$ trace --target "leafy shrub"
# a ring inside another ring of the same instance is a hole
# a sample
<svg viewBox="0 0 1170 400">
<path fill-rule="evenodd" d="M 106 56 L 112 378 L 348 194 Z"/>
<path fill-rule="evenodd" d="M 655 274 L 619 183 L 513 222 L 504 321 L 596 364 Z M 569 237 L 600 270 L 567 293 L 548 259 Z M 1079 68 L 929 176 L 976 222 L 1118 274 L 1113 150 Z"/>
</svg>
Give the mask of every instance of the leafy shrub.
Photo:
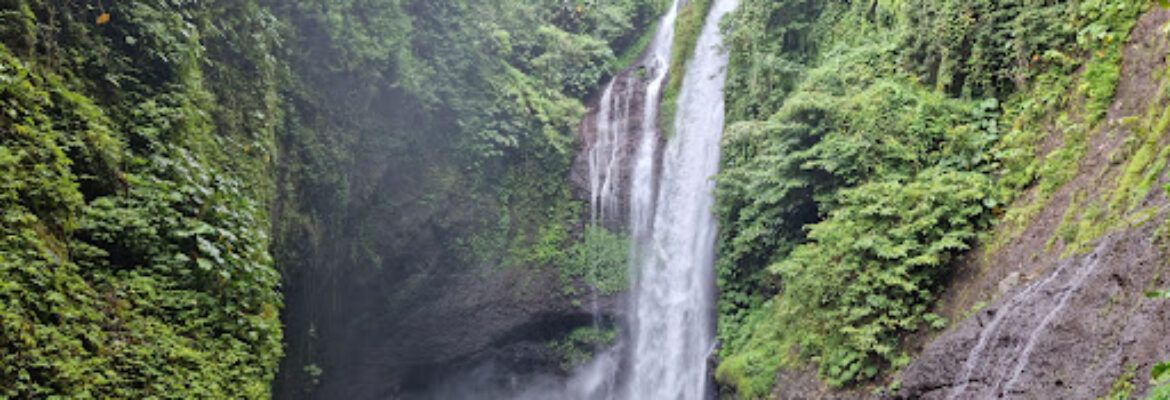
<svg viewBox="0 0 1170 400">
<path fill-rule="evenodd" d="M 279 277 L 268 254 L 267 199 L 271 190 L 264 138 L 271 139 L 268 80 L 258 75 L 245 86 L 228 81 L 203 82 L 204 68 L 226 78 L 263 70 L 272 54 L 262 51 L 271 39 L 261 24 L 248 24 L 249 34 L 230 43 L 222 42 L 241 20 L 261 23 L 265 17 L 253 3 L 147 1 L 112 5 L 102 11 L 90 6 L 66 7 L 50 2 L 17 0 L 0 5 L 0 16 L 20 20 L 18 35 L 4 36 L 0 52 L 0 98 L 5 110 L 0 117 L 0 209 L 4 209 L 0 231 L 0 398 L 266 398 L 281 350 Z M 217 93 L 230 93 L 234 107 L 217 107 Z M 211 23 L 210 16 L 227 10 L 248 10 Z M 95 25 L 98 10 L 113 16 Z M 231 52 L 232 64 L 215 58 Z"/>
<path fill-rule="evenodd" d="M 990 181 L 985 174 L 928 169 L 912 180 L 882 180 L 841 191 L 838 196 L 841 205 L 825 220 L 809 227 L 810 242 L 795 249 L 786 260 L 769 268 L 784 281 L 785 289 L 778 307 L 793 307 L 795 315 L 803 315 L 809 320 L 792 322 L 807 327 L 798 340 L 802 353 L 820 365 L 822 375 L 835 385 L 876 376 L 879 367 L 896 361 L 898 337 L 902 333 L 917 330 L 924 322 L 930 302 L 946 276 L 946 267 L 954 254 L 968 249 L 976 234 L 977 223 L 986 210 L 983 204 Z"/>
<path fill-rule="evenodd" d="M 618 332 L 616 328 L 581 327 L 574 330 L 563 338 L 546 343 L 546 347 L 559 353 L 561 358 L 560 367 L 567 371 L 574 367 L 585 363 L 593 358 L 595 350 L 610 346 L 617 337 Z"/>
<path fill-rule="evenodd" d="M 1157 386 L 1151 390 L 1147 398 L 1149 400 L 1163 400 L 1170 399 L 1170 362 L 1162 362 L 1155 365 L 1151 371 L 1151 382 Z"/>
<path fill-rule="evenodd" d="M 585 282 L 602 294 L 612 294 L 628 289 L 628 261 L 631 248 L 630 240 L 628 236 L 611 232 L 600 226 L 588 225 L 582 235 L 582 239 L 569 249 L 567 262 L 561 269 L 562 281 L 567 285 L 578 280 Z"/>
</svg>

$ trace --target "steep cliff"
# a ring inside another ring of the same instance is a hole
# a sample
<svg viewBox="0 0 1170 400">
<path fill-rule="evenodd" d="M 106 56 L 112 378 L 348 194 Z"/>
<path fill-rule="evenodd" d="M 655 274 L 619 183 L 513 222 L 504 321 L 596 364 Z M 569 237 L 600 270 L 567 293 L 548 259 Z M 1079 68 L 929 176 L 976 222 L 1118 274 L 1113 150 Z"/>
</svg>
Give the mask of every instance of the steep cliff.
<svg viewBox="0 0 1170 400">
<path fill-rule="evenodd" d="M 1164 334 L 1170 326 L 1170 309 L 1165 302 L 1146 298 L 1145 293 L 1169 286 L 1170 256 L 1166 251 L 1167 197 L 1161 186 L 1170 182 L 1165 173 L 1170 135 L 1164 124 L 1170 104 L 1170 82 L 1166 77 L 1167 39 L 1162 29 L 1170 19 L 1170 12 L 1158 8 L 1142 16 L 1125 48 L 1115 98 L 1102 122 L 1087 131 L 1084 156 L 1073 167 L 1076 173 L 1047 199 L 1040 198 L 1034 189 L 1011 207 L 1037 210 L 1020 224 L 1002 224 L 985 244 L 960 263 L 940 305 L 944 315 L 961 322 L 931 341 L 901 375 L 902 389 L 898 394 L 907 398 L 1086 398 L 1147 393 L 1153 365 L 1170 359 L 1170 339 Z M 1048 131 L 1048 140 L 1055 143 L 1072 140 L 1071 133 Z"/>
<path fill-rule="evenodd" d="M 1165 254 L 1167 130 L 1165 124 L 1165 12 L 1145 1 L 1050 3 L 880 1 L 850 4 L 816 1 L 746 2 L 733 19 L 732 56 L 727 97 L 730 118 L 724 141 L 725 166 L 720 178 L 721 363 L 716 377 L 726 384 L 724 395 L 745 398 L 879 397 L 884 395 L 908 398 L 1089 398 L 1147 394 L 1155 363 L 1170 358 L 1161 332 L 1167 322 L 1164 304 L 1143 294 L 1164 285 Z"/>
</svg>

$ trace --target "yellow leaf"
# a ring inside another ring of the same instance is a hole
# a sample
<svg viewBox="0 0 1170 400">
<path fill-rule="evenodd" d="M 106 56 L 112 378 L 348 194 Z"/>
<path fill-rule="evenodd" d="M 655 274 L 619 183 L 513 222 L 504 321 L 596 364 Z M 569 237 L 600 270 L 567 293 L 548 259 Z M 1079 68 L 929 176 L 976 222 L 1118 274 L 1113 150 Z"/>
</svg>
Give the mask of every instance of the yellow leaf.
<svg viewBox="0 0 1170 400">
<path fill-rule="evenodd" d="M 110 19 L 110 15 L 107 13 L 103 13 L 97 17 L 96 22 L 99 25 L 103 24 L 108 23 Z"/>
</svg>

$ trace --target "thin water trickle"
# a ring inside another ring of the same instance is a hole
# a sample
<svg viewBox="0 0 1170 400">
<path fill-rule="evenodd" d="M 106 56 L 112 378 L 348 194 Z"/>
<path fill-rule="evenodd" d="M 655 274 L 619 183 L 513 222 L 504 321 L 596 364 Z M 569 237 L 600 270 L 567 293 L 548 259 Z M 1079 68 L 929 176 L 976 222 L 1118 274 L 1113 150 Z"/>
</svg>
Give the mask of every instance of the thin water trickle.
<svg viewBox="0 0 1170 400">
<path fill-rule="evenodd" d="M 947 400 L 966 398 L 981 398 L 990 396 L 1010 394 L 1025 370 L 1038 343 L 1052 322 L 1067 306 L 1072 295 L 1083 287 L 1089 277 L 1097 270 L 1098 264 L 1097 260 L 1088 260 L 1089 265 L 1081 265 L 1069 259 L 1044 279 L 1029 285 L 1006 300 L 990 323 L 983 327 L 976 343 L 969 352 L 962 369 L 954 381 L 956 385 L 947 395 Z M 1010 319 L 1016 323 L 1015 327 L 1027 332 L 1026 339 L 1021 341 L 1013 338 L 1012 330 L 1004 331 L 1004 323 Z M 982 386 L 972 389 L 970 384 L 977 367 L 991 363 L 980 370 Z M 1011 348 L 989 346 L 993 343 L 1009 343 Z M 1040 314 L 1032 315 L 1030 309 L 1035 309 L 1044 315 L 1037 320 Z M 1007 363 L 1002 366 L 995 366 L 996 362 Z"/>
<path fill-rule="evenodd" d="M 1050 310 L 1041 321 L 1036 328 L 1031 331 L 1022 352 L 1020 352 L 1015 365 L 1012 370 L 1010 377 L 1003 386 L 1003 392 L 1009 392 L 1021 375 L 1025 367 L 1028 363 L 1031 355 L 1036 344 L 1039 333 L 1046 329 L 1054 317 L 1060 313 L 1066 306 L 1072 294 L 1078 290 L 1084 285 L 1086 278 L 1094 272 L 1099 264 L 1096 260 L 1092 260 L 1090 266 L 1083 266 L 1069 285 L 1062 289 L 1057 305 Z"/>
<path fill-rule="evenodd" d="M 977 343 L 969 352 L 956 386 L 948 393 L 947 400 L 954 400 L 960 395 L 965 393 L 969 385 L 971 376 L 975 368 L 983 358 L 983 353 L 991 337 L 996 334 L 1003 320 L 1035 290 L 1046 285 L 1057 277 L 1063 271 L 1062 267 L 1042 281 L 1036 282 L 1028 286 L 1023 290 L 1015 295 L 996 311 L 992 320 L 980 333 Z"/>
</svg>

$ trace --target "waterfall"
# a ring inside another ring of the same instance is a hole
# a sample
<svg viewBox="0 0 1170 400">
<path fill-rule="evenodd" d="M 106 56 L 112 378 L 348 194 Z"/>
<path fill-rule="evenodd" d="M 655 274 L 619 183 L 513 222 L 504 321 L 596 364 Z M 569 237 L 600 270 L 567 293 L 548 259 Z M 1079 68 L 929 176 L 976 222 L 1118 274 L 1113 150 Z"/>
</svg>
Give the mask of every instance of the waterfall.
<svg viewBox="0 0 1170 400">
<path fill-rule="evenodd" d="M 723 88 L 727 56 L 722 48 L 718 20 L 736 6 L 736 0 L 713 0 L 680 88 L 672 138 L 666 141 L 658 130 L 661 92 L 669 76 L 675 21 L 684 0 L 675 0 L 662 19 L 637 67 L 627 70 L 607 82 L 597 100 L 597 111 L 585 121 L 585 144 L 577 160 L 586 166 L 590 225 L 612 229 L 626 229 L 633 240 L 629 268 L 632 283 L 627 306 L 625 331 L 612 348 L 596 349 L 593 359 L 573 370 L 568 379 L 542 374 L 525 375 L 497 370 L 491 362 L 455 376 L 423 395 L 424 399 L 533 400 L 695 400 L 712 398 L 706 362 L 713 348 L 714 327 L 716 218 L 713 209 L 714 175 L 718 172 L 724 113 Z M 594 329 L 602 327 L 596 293 L 591 293 Z"/>
<path fill-rule="evenodd" d="M 634 241 L 630 266 L 633 285 L 629 302 L 627 343 L 605 351 L 575 373 L 563 398 L 586 399 L 703 399 L 709 397 L 707 360 L 712 348 L 714 325 L 714 248 L 716 233 L 712 177 L 718 172 L 723 116 L 723 84 L 727 56 L 721 46 L 718 20 L 736 6 L 735 0 L 715 0 L 704 22 L 693 58 L 689 61 L 678 100 L 673 139 L 664 142 L 658 128 L 661 93 L 669 74 L 675 23 L 681 0 L 675 0 L 660 22 L 642 62 L 645 79 L 639 82 L 630 72 L 614 78 L 600 95 L 590 147 L 585 151 L 588 165 L 592 223 L 611 226 L 615 219 L 623 221 Z"/>
<path fill-rule="evenodd" d="M 662 151 L 661 171 L 657 182 L 640 177 L 653 175 L 642 169 L 655 152 L 653 141 L 643 140 L 632 188 L 630 225 L 638 247 L 634 260 L 631 366 L 629 370 L 628 399 L 700 399 L 708 397 L 707 359 L 712 347 L 714 327 L 714 246 L 716 239 L 716 219 L 714 213 L 714 176 L 718 171 L 720 151 L 719 143 L 724 121 L 723 85 L 727 56 L 722 47 L 718 21 L 736 5 L 734 0 L 715 0 L 701 32 L 693 58 L 689 61 L 679 97 L 673 137 Z"/>
</svg>

